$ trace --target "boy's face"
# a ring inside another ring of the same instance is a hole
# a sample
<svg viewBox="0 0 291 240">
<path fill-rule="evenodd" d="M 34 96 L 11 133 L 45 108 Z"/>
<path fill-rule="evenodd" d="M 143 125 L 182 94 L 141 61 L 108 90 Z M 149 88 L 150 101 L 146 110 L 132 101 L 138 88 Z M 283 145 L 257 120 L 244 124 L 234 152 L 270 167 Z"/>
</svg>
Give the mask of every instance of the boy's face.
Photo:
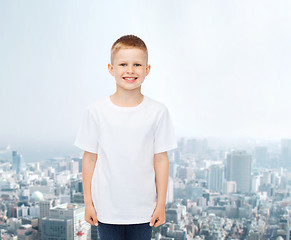
<svg viewBox="0 0 291 240">
<path fill-rule="evenodd" d="M 144 51 L 138 48 L 131 48 L 127 49 L 121 49 L 116 52 L 113 58 L 113 63 L 108 65 L 108 69 L 111 75 L 115 77 L 117 88 L 120 88 L 128 90 L 132 90 L 140 87 L 146 77 L 150 71 L 150 65 L 147 65 L 146 60 L 146 55 Z"/>
</svg>

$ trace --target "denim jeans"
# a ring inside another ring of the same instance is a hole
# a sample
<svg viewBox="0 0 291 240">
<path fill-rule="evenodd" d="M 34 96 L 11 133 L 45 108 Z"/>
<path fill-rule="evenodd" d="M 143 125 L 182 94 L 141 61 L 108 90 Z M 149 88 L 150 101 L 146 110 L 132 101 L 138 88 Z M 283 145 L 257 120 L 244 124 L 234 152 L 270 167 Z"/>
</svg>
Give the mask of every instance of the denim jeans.
<svg viewBox="0 0 291 240">
<path fill-rule="evenodd" d="M 152 232 L 152 226 L 149 226 L 149 222 L 145 223 L 137 224 L 122 224 L 124 225 L 116 224 L 109 224 L 98 221 L 98 231 L 100 239 L 101 240 L 151 240 Z"/>
</svg>

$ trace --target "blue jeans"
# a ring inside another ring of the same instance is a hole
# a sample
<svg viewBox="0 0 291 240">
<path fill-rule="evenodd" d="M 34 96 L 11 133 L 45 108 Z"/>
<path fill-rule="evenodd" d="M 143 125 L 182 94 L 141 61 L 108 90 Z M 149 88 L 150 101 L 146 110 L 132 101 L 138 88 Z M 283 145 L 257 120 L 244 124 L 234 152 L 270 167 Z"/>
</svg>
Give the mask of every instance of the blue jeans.
<svg viewBox="0 0 291 240">
<path fill-rule="evenodd" d="M 98 231 L 100 239 L 101 240 L 151 240 L 152 234 L 152 226 L 149 226 L 149 222 L 145 223 L 137 224 L 124 224 L 122 225 L 102 223 L 103 222 L 98 221 Z"/>
</svg>

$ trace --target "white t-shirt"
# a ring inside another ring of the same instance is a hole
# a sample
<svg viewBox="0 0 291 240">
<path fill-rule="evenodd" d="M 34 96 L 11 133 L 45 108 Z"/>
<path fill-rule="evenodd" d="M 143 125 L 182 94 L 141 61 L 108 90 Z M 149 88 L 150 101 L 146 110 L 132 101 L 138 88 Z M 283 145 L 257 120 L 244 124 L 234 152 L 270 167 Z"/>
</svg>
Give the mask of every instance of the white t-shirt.
<svg viewBox="0 0 291 240">
<path fill-rule="evenodd" d="M 154 160 L 154 154 L 167 151 L 176 148 L 177 144 L 173 124 L 167 107 L 163 104 L 144 95 L 144 99 L 139 105 L 132 107 L 122 107 L 115 104 L 111 101 L 110 96 L 105 97 L 98 101 L 88 106 L 84 114 L 82 123 L 77 134 L 74 145 L 85 151 L 98 154 L 91 185 L 92 200 L 97 213 L 97 219 L 104 223 L 117 224 L 133 224 L 149 222 L 156 206 L 157 198 L 155 181 Z"/>
</svg>

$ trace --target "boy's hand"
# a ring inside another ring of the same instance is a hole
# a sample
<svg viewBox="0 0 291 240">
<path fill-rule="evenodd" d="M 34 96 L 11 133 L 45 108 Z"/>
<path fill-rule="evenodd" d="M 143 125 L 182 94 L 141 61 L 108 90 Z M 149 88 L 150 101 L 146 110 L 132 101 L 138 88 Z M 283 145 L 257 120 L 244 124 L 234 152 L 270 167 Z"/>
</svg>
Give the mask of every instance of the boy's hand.
<svg viewBox="0 0 291 240">
<path fill-rule="evenodd" d="M 152 218 L 150 222 L 150 226 L 158 227 L 159 226 L 165 223 L 165 207 L 156 206 L 156 207 L 153 213 Z"/>
<path fill-rule="evenodd" d="M 86 204 L 85 207 L 85 221 L 92 225 L 98 226 L 98 222 L 95 209 L 93 205 L 91 204 Z"/>
</svg>

